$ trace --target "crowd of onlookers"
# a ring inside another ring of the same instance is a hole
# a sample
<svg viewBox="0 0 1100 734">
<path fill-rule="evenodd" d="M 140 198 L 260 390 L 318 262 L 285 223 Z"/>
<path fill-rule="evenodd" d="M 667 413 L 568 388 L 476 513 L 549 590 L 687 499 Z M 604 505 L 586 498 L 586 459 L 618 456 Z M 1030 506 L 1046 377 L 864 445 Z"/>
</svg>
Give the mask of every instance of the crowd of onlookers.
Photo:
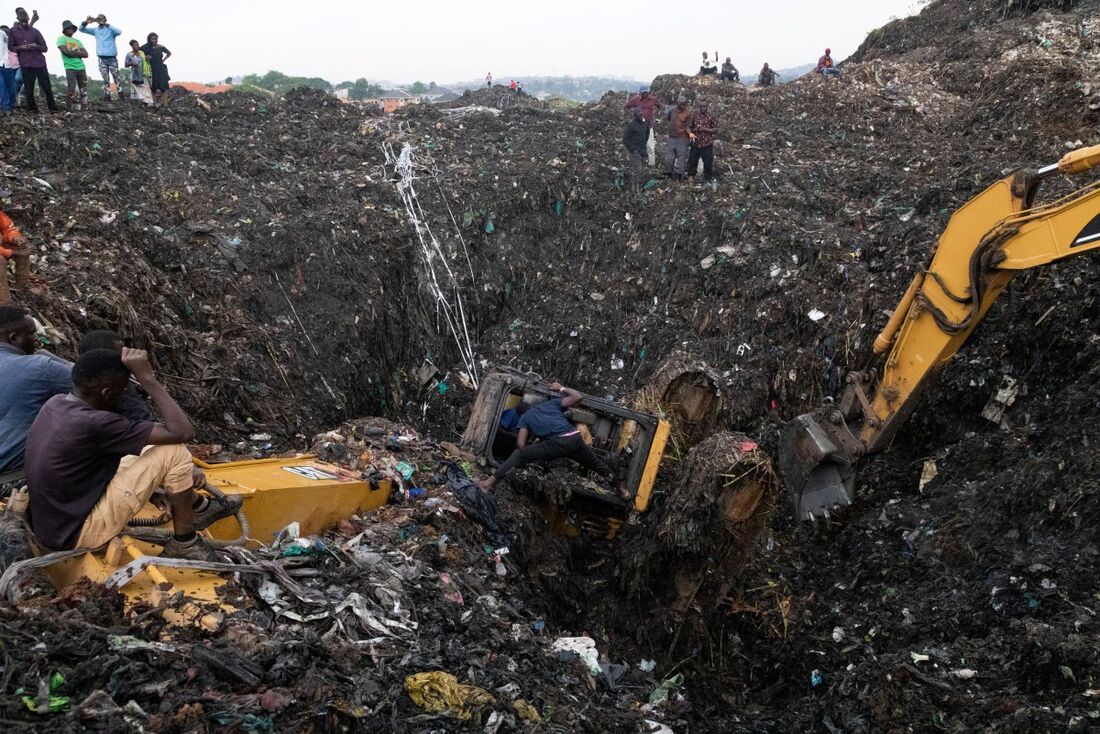
<svg viewBox="0 0 1100 734">
<path fill-rule="evenodd" d="M 714 144 L 717 133 L 717 118 L 706 103 L 701 101 L 691 110 L 686 97 L 681 94 L 674 105 L 663 116 L 668 128 L 664 149 L 664 176 L 672 179 L 697 178 L 701 168 L 703 184 L 713 181 Z M 646 157 L 651 167 L 655 165 L 655 141 L 654 126 L 662 105 L 647 87 L 642 87 L 637 94 L 630 98 L 625 107 L 630 116 L 624 132 L 623 145 L 627 152 L 631 187 L 636 191 L 641 187 Z M 698 75 L 716 77 L 719 81 L 740 82 L 739 72 L 728 56 L 719 71 L 717 51 L 713 58 L 704 50 Z M 841 76 L 832 58 L 831 51 L 828 47 L 819 59 L 814 73 L 826 78 Z M 758 86 L 767 87 L 774 85 L 779 75 L 765 62 L 758 76 Z"/>
<path fill-rule="evenodd" d="M 716 51 L 712 59 L 707 52 L 703 50 L 701 63 L 698 74 L 702 76 L 714 76 L 723 81 L 741 81 L 739 71 L 732 62 L 730 57 L 726 57 L 725 61 L 719 69 L 718 62 L 718 52 Z M 832 76 L 840 77 L 841 72 L 835 64 L 831 55 L 831 49 L 826 48 L 824 53 L 819 59 L 813 72 L 825 78 Z M 773 86 L 780 75 L 765 62 L 758 76 L 757 86 Z"/>
<path fill-rule="evenodd" d="M 172 52 L 159 43 L 158 33 L 148 33 L 144 44 L 130 40 L 120 68 L 118 40 L 123 31 L 109 22 L 104 14 L 86 17 L 78 26 L 70 20 L 61 21 L 61 34 L 55 43 L 65 72 L 68 110 L 86 109 L 89 105 L 87 64 L 91 57 L 79 34 L 93 36 L 97 67 L 103 82 L 103 100 L 109 101 L 114 90 L 120 100 L 127 96 L 147 105 L 166 106 L 170 78 L 166 62 Z M 19 108 L 19 96 L 22 91 L 25 110 L 37 113 L 36 86 L 50 111 L 57 111 L 47 60 L 49 47 L 37 25 L 40 18 L 36 10 L 31 15 L 22 7 L 15 9 L 16 20 L 12 26 L 0 25 L 0 112 L 11 112 Z"/>
</svg>

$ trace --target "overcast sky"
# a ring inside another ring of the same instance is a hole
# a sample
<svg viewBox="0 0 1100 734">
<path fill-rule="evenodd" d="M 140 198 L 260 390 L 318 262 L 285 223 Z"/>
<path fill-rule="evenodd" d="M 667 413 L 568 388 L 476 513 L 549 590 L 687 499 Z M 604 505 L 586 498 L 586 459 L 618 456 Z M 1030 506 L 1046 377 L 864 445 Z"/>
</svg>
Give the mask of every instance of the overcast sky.
<svg viewBox="0 0 1100 734">
<path fill-rule="evenodd" d="M 361 77 L 405 84 L 417 80 L 443 83 L 479 79 L 491 70 L 496 78 L 556 75 L 615 75 L 647 81 L 661 73 L 693 73 L 703 49 L 730 57 L 741 70 L 755 72 L 766 60 L 779 69 L 815 61 L 827 44 L 838 60 L 852 54 L 870 30 L 916 11 L 920 0 L 761 0 L 747 2 L 734 0 L 557 0 L 553 2 L 506 2 L 495 0 L 415 0 L 410 2 L 371 0 L 335 0 L 315 2 L 209 0 L 77 3 L 72 0 L 28 0 L 27 11 L 37 8 L 42 18 L 37 25 L 52 47 L 65 18 L 79 24 L 84 16 L 102 13 L 123 32 L 122 42 L 155 31 L 174 55 L 169 63 L 172 79 L 207 82 L 233 75 L 276 69 L 291 75 L 320 76 L 334 82 Z M 51 72 L 61 73 L 60 54 L 54 50 L 49 57 Z M 14 3 L 2 14 L 14 18 Z"/>
</svg>

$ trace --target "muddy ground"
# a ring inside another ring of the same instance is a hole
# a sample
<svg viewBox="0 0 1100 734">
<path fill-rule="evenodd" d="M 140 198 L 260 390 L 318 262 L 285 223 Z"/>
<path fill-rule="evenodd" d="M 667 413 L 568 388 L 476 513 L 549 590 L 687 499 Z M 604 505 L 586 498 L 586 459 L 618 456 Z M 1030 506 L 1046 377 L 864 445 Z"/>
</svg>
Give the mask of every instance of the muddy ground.
<svg viewBox="0 0 1100 734">
<path fill-rule="evenodd" d="M 439 442 L 458 440 L 478 377 L 493 364 L 528 369 L 599 395 L 628 396 L 673 352 L 687 351 L 716 369 L 725 402 L 718 428 L 742 431 L 771 447 L 778 425 L 839 391 L 845 371 L 870 365 L 870 343 L 955 208 L 1014 168 L 1048 164 L 1073 147 L 1100 143 L 1100 55 L 1096 4 L 937 1 L 917 16 L 873 32 L 834 85 L 810 78 L 764 91 L 670 75 L 654 79 L 655 93 L 710 102 L 720 117 L 715 189 L 662 180 L 633 195 L 621 180 L 622 95 L 564 111 L 500 90 L 478 90 L 445 110 L 423 107 L 380 119 L 306 91 L 275 101 L 238 94 L 178 98 L 169 114 L 103 107 L 81 117 L 7 118 L 0 130 L 6 208 L 37 242 L 37 291 L 22 295 L 64 355 L 84 329 L 111 327 L 152 350 L 171 389 L 203 426 L 204 440 L 238 456 L 306 446 L 314 433 L 363 415 L 386 415 L 420 429 L 416 479 L 440 505 L 404 505 L 337 531 L 341 544 L 365 529 L 373 550 L 399 550 L 427 567 L 403 588 L 422 626 L 371 651 L 328 631 L 331 622 L 279 623 L 254 589 L 246 632 L 188 636 L 182 643 L 245 655 L 263 672 L 242 678 L 201 656 L 111 650 L 108 634 L 168 637 L 155 615 L 127 614 L 95 590 L 7 609 L 1 717 L 15 727 L 141 726 L 160 731 L 456 730 L 497 720 L 500 729 L 634 731 L 648 718 L 682 731 L 1089 731 L 1100 725 L 1096 566 L 1100 419 L 1097 261 L 1086 256 L 1018 277 L 888 451 L 861 466 L 858 503 L 828 528 L 798 528 L 779 504 L 748 565 L 719 599 L 703 595 L 687 615 L 669 608 L 668 581 L 687 551 L 652 544 L 676 499 L 671 495 L 612 544 L 549 538 L 517 481 L 498 498 L 513 531 L 507 576 L 497 576 L 481 528 L 442 507 L 457 502 L 444 481 Z M 419 709 L 403 689 L 405 675 L 439 669 L 494 692 L 497 701 L 468 722 Z M 586 632 L 608 661 L 632 666 L 594 676 L 544 653 L 550 640 Z M 13 691 L 37 683 L 62 669 L 73 706 L 50 717 L 29 712 Z M 375 588 L 377 581 L 347 558 L 316 563 L 345 592 Z M 1002 426 L 979 417 L 1006 374 L 1022 386 Z M 430 230 L 413 226 L 394 158 L 412 145 L 413 210 Z M 683 672 L 683 688 L 653 710 L 641 709 L 660 680 Z M 94 690 L 106 691 L 116 709 L 91 715 L 78 703 Z M 543 724 L 525 722 L 506 702 L 519 696 L 540 710 Z M 456 341 L 446 322 L 461 300 L 465 327 Z M 664 488 L 676 487 L 680 469 L 673 456 L 661 471 Z M 445 573 L 463 590 L 463 605 L 446 600 Z M 428 290 L 426 243 L 440 288 Z M 1049 194 L 1073 190 L 1069 181 L 1054 181 Z M 939 473 L 919 489 L 929 460 Z"/>
</svg>

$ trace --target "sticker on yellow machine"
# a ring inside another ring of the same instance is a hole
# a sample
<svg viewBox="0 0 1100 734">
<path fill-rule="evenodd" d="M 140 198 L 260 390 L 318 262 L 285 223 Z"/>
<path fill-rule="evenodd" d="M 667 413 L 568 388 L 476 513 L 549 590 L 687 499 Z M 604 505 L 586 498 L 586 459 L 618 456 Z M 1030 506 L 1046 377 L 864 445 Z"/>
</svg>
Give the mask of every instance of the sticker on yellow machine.
<svg viewBox="0 0 1100 734">
<path fill-rule="evenodd" d="M 310 465 L 295 465 L 282 467 L 283 470 L 297 475 L 306 479 L 318 481 L 352 481 L 350 478 L 338 475 L 316 466 Z"/>
</svg>

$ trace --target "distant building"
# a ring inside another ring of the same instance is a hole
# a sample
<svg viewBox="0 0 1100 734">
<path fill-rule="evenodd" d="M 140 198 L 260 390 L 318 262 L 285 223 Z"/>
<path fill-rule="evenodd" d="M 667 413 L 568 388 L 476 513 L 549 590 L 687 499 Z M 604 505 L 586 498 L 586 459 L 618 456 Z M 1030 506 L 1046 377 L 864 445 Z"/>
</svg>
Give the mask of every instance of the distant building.
<svg viewBox="0 0 1100 734">
<path fill-rule="evenodd" d="M 343 88 L 337 89 L 332 94 L 339 100 L 346 102 L 350 101 L 350 88 Z"/>
<path fill-rule="evenodd" d="M 184 89 L 196 94 L 210 94 L 227 92 L 233 89 L 235 85 L 229 84 L 207 84 L 195 82 L 177 81 L 172 81 L 169 86 Z"/>
<path fill-rule="evenodd" d="M 418 104 L 422 101 L 421 97 L 410 94 L 403 90 L 398 89 L 385 92 L 378 97 L 362 100 L 366 104 L 375 104 L 380 106 L 384 113 L 388 114 L 393 112 L 410 104 Z"/>
</svg>

